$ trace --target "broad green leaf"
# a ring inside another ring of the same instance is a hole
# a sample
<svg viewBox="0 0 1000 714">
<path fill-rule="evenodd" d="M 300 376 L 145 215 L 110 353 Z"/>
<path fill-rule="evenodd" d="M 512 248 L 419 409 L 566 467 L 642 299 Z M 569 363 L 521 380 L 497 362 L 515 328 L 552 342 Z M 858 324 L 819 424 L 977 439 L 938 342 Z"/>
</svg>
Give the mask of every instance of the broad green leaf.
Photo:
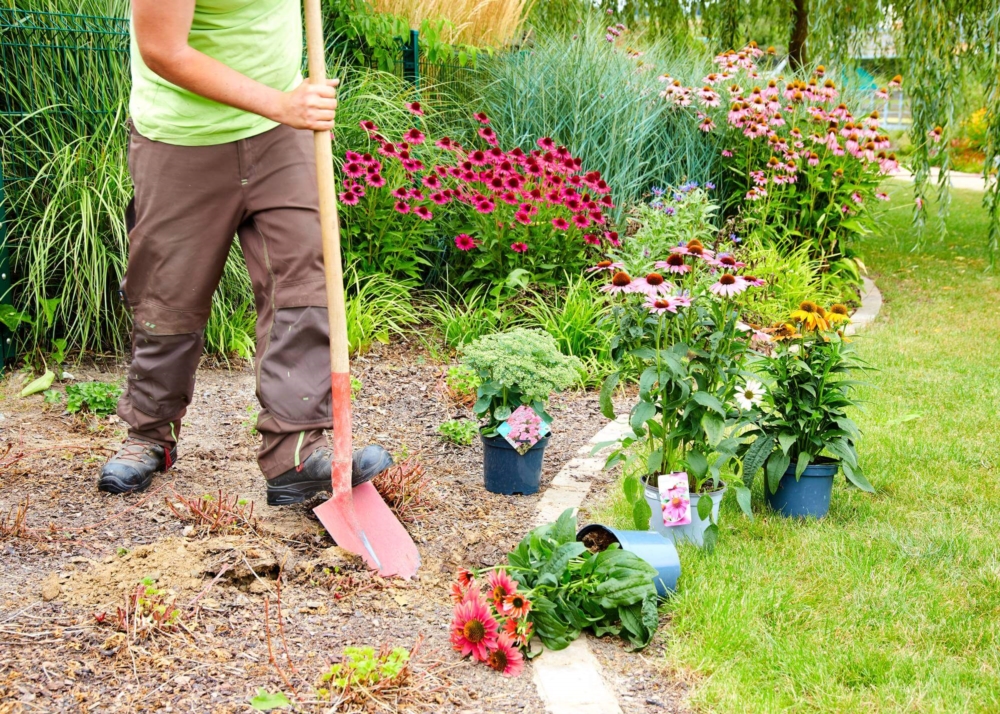
<svg viewBox="0 0 1000 714">
<path fill-rule="evenodd" d="M 715 547 L 717 543 L 719 530 L 718 525 L 712 523 L 706 530 L 704 534 L 704 542 L 703 547 L 706 552 L 710 554 L 714 552 Z"/>
<path fill-rule="evenodd" d="M 540 569 L 540 577 L 551 576 L 558 582 L 562 577 L 570 560 L 580 555 L 586 548 L 583 543 L 576 541 L 565 542 L 554 550 L 551 557 Z"/>
<path fill-rule="evenodd" d="M 751 507 L 751 492 L 747 487 L 738 484 L 734 484 L 734 488 L 738 504 L 745 514 L 753 521 L 753 515 Z"/>
<path fill-rule="evenodd" d="M 722 404 L 715 396 L 703 391 L 699 391 L 692 394 L 693 399 L 698 403 L 716 412 L 723 417 L 725 416 L 725 411 Z"/>
<path fill-rule="evenodd" d="M 44 374 L 24 387 L 20 393 L 21 397 L 29 396 L 49 389 L 54 381 L 55 375 L 52 370 L 47 370 Z"/>
<path fill-rule="evenodd" d="M 493 416 L 496 421 L 502 422 L 508 419 L 511 415 L 511 410 L 509 406 L 503 405 L 496 408 L 493 412 Z"/>
<path fill-rule="evenodd" d="M 778 435 L 778 441 L 783 453 L 788 454 L 790 447 L 795 443 L 797 439 L 796 435 L 788 432 L 783 432 Z"/>
<path fill-rule="evenodd" d="M 488 410 L 492 396 L 486 395 L 482 395 L 475 403 L 473 407 L 473 412 L 476 414 L 483 414 Z"/>
<path fill-rule="evenodd" d="M 575 540 L 577 527 L 577 522 L 573 508 L 569 508 L 564 510 L 552 526 L 549 536 L 559 544 L 563 544 Z"/>
<path fill-rule="evenodd" d="M 770 493 L 776 493 L 778 486 L 790 463 L 790 459 L 788 455 L 777 451 L 771 453 L 767 461 L 766 468 L 766 473 L 767 487 Z"/>
<path fill-rule="evenodd" d="M 653 386 L 657 383 L 659 375 L 655 366 L 652 366 L 645 369 L 640 377 L 639 386 L 639 391 L 640 397 L 644 398 L 648 397 L 649 393 Z"/>
<path fill-rule="evenodd" d="M 706 456 L 697 449 L 692 449 L 687 455 L 686 463 L 689 472 L 695 479 L 699 481 L 703 479 L 708 470 L 708 462 Z"/>
<path fill-rule="evenodd" d="M 640 401 L 633 409 L 630 418 L 630 424 L 637 433 L 642 429 L 646 421 L 654 417 L 656 413 L 656 407 L 652 402 Z"/>
<path fill-rule="evenodd" d="M 11 304 L 0 304 L 0 322 L 13 332 L 22 323 L 32 324 L 32 321 L 28 315 L 18 311 Z"/>
<path fill-rule="evenodd" d="M 609 419 L 616 419 L 612 398 L 613 392 L 619 381 L 620 377 L 620 373 L 614 372 L 606 378 L 601 388 L 599 400 L 601 414 Z"/>
<path fill-rule="evenodd" d="M 46 328 L 51 328 L 54 321 L 56 309 L 61 301 L 61 298 L 44 298 L 40 300 L 46 325 Z"/>
<path fill-rule="evenodd" d="M 643 497 L 633 503 L 632 513 L 633 523 L 637 530 L 648 530 L 652 514 L 652 510 L 648 502 Z"/>
<path fill-rule="evenodd" d="M 723 419 L 714 413 L 706 412 L 703 416 L 701 422 L 710 446 L 715 446 L 721 441 L 725 427 L 725 423 Z"/>
<path fill-rule="evenodd" d="M 748 449 L 743 458 L 743 478 L 745 485 L 749 488 L 752 484 L 755 476 L 762 466 L 773 449 L 774 443 L 773 437 L 762 433 L 751 445 Z"/>
<path fill-rule="evenodd" d="M 651 474 L 655 474 L 659 472 L 663 461 L 663 448 L 657 448 L 651 452 L 647 458 L 647 472 Z"/>
<path fill-rule="evenodd" d="M 250 699 L 250 706 L 254 709 L 261 711 L 269 711 L 280 708 L 292 706 L 285 694 L 281 692 L 269 693 L 264 688 L 259 688 L 256 695 Z"/>
<path fill-rule="evenodd" d="M 876 491 L 863 474 L 860 468 L 855 468 L 843 461 L 841 465 L 848 480 L 853 484 L 862 490 L 871 493 Z"/>
<path fill-rule="evenodd" d="M 812 458 L 810 453 L 806 452 L 799 452 L 796 465 L 795 476 L 796 480 L 800 479 L 801 475 L 811 462 Z"/>
<path fill-rule="evenodd" d="M 623 491 L 628 502 L 633 502 L 639 498 L 641 493 L 641 486 L 639 478 L 634 475 L 628 475 L 623 481 Z"/>
<path fill-rule="evenodd" d="M 707 520 L 711 520 L 713 506 L 713 502 L 711 498 L 707 496 L 703 496 L 698 499 L 697 511 L 699 518 L 704 521 Z"/>
<path fill-rule="evenodd" d="M 845 463 L 853 467 L 857 467 L 857 456 L 855 450 L 843 439 L 836 439 L 826 443 L 826 447 L 830 452 L 838 457 L 842 463 Z"/>
</svg>

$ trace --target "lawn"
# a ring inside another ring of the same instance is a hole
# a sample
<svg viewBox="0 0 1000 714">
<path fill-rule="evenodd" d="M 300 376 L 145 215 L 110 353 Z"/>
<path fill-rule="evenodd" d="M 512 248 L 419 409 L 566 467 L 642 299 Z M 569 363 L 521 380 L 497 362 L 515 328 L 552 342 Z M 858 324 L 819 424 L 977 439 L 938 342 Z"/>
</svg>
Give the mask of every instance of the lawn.
<svg viewBox="0 0 1000 714">
<path fill-rule="evenodd" d="M 688 547 L 680 553 L 684 569 L 677 596 L 664 607 L 671 620 L 665 631 L 668 666 L 694 680 L 693 706 L 713 712 L 995 712 L 1000 710 L 1000 446 L 1000 319 L 1000 277 L 985 271 L 986 218 L 978 193 L 956 193 L 945 239 L 931 238 L 920 252 L 911 252 L 911 190 L 896 189 L 882 234 L 867 241 L 863 255 L 887 302 L 876 325 L 856 339 L 859 350 L 872 367 L 863 394 L 867 404 L 855 417 L 863 430 L 862 463 L 877 492 L 875 497 L 850 488 L 838 478 L 830 515 L 821 522 L 795 523 L 767 513 L 759 486 L 754 495 L 755 521 L 742 517 L 731 494 L 723 505 L 721 544 L 712 556 Z"/>
</svg>

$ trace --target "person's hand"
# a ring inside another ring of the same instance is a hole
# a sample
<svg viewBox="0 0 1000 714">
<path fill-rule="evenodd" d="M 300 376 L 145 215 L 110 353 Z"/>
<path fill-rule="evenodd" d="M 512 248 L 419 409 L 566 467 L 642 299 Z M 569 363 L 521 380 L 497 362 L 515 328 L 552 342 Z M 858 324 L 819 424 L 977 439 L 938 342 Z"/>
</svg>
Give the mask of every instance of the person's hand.
<svg viewBox="0 0 1000 714">
<path fill-rule="evenodd" d="M 305 129 L 315 131 L 329 131 L 333 129 L 337 99 L 337 88 L 340 79 L 329 79 L 323 84 L 313 84 L 307 80 L 291 91 L 280 94 L 279 105 L 273 118 L 277 121 L 297 129 Z"/>
</svg>

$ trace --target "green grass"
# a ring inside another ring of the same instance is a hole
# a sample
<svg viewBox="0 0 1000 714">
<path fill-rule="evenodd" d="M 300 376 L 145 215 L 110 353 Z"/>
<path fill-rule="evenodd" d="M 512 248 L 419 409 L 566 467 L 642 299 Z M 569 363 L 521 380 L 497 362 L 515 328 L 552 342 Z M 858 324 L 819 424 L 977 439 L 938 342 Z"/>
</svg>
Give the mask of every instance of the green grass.
<svg viewBox="0 0 1000 714">
<path fill-rule="evenodd" d="M 712 556 L 687 547 L 681 553 L 683 572 L 677 596 L 663 606 L 670 619 L 663 632 L 668 667 L 691 676 L 693 709 L 708 712 L 1000 712 L 1000 444 L 1000 327 L 995 308 L 1000 301 L 1000 276 L 984 272 L 986 217 L 975 192 L 955 192 L 948 234 L 941 242 L 930 238 L 921 252 L 910 252 L 911 190 L 896 188 L 882 235 L 864 245 L 864 256 L 887 302 L 877 324 L 857 339 L 859 350 L 874 368 L 863 391 L 867 406 L 855 416 L 865 434 L 859 449 L 864 469 L 878 492 L 873 496 L 848 488 L 839 476 L 829 517 L 820 522 L 796 523 L 766 513 L 759 488 L 754 494 L 755 521 L 741 517 L 731 493 L 723 504 L 721 544 Z M 613 500 L 602 509 L 605 518 L 621 518 Z"/>
</svg>

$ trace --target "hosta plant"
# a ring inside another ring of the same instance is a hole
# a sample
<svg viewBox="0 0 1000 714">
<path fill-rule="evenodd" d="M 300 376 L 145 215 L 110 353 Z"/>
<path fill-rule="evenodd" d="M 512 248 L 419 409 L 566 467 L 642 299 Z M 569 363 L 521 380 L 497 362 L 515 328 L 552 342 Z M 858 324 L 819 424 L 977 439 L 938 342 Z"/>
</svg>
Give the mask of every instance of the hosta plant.
<svg viewBox="0 0 1000 714">
<path fill-rule="evenodd" d="M 773 347 L 770 354 L 759 358 L 754 367 L 764 384 L 753 380 L 741 386 L 741 409 L 754 426 L 742 435 L 747 440 L 743 462 L 743 480 L 748 489 L 763 466 L 766 488 L 773 494 L 790 464 L 795 466 L 795 478 L 799 479 L 808 465 L 822 461 L 838 461 L 847 479 L 864 491 L 873 491 L 860 466 L 856 449 L 860 431 L 847 412 L 857 404 L 852 391 L 858 383 L 851 377 L 863 364 L 840 328 L 849 321 L 847 308 L 842 305 L 834 305 L 828 310 L 810 301 L 804 301 L 790 316 L 788 321 L 773 328 Z"/>
<path fill-rule="evenodd" d="M 530 407 L 544 422 L 549 423 L 553 420 L 545 410 L 545 403 L 553 392 L 561 391 L 580 381 L 583 376 L 583 366 L 578 358 L 561 354 L 553 337 L 543 331 L 516 328 L 509 331 L 485 336 L 461 348 L 462 362 L 477 374 L 480 381 L 473 410 L 476 415 L 485 420 L 481 430 L 484 436 L 495 436 L 497 427 L 511 416 L 514 410 L 523 405 Z"/>
</svg>

